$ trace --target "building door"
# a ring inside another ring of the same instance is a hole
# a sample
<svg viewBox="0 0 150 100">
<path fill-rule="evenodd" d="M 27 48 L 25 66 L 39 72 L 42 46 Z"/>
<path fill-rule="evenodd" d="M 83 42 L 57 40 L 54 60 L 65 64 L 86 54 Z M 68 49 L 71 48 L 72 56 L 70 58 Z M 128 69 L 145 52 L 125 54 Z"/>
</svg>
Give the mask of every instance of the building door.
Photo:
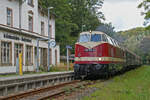
<svg viewBox="0 0 150 100">
<path fill-rule="evenodd" d="M 20 53 L 22 53 L 22 62 L 23 60 L 23 44 L 15 44 L 14 51 L 15 55 L 14 53 L 14 62 L 16 66 L 16 60 L 19 56 Z"/>
<path fill-rule="evenodd" d="M 40 59 L 41 63 L 41 66 L 46 67 L 47 65 L 47 49 L 45 48 L 41 48 L 41 56 L 40 57 L 41 61 Z"/>
<path fill-rule="evenodd" d="M 45 47 L 43 50 L 43 64 L 45 68 L 47 65 L 47 49 Z"/>
<path fill-rule="evenodd" d="M 25 58 L 26 56 L 26 61 L 25 65 L 28 66 L 32 66 L 33 64 L 33 47 L 31 46 L 26 45 L 26 53 Z"/>
<path fill-rule="evenodd" d="M 35 47 L 34 50 L 34 64 L 36 67 L 37 63 L 37 47 Z"/>
<path fill-rule="evenodd" d="M 50 66 L 52 63 L 52 49 L 50 47 Z"/>
<path fill-rule="evenodd" d="M 55 63 L 57 66 L 57 50 L 55 50 Z"/>
</svg>

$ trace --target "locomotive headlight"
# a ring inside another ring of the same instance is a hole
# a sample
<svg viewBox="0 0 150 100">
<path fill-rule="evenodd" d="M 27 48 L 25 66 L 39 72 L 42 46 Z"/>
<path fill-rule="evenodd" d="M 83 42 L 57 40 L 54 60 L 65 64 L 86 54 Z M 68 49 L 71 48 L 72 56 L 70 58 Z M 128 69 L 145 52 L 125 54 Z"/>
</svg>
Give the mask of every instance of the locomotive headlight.
<svg viewBox="0 0 150 100">
<path fill-rule="evenodd" d="M 99 61 L 103 60 L 101 59 L 103 58 L 99 58 Z"/>
</svg>

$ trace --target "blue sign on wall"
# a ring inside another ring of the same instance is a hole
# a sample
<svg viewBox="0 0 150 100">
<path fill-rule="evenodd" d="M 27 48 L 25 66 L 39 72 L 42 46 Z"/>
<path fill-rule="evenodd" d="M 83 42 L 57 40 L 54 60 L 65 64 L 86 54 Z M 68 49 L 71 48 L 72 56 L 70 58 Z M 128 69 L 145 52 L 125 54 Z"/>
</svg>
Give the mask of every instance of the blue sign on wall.
<svg viewBox="0 0 150 100">
<path fill-rule="evenodd" d="M 69 45 L 67 45 L 66 47 L 67 49 L 71 49 L 73 48 Z"/>
</svg>

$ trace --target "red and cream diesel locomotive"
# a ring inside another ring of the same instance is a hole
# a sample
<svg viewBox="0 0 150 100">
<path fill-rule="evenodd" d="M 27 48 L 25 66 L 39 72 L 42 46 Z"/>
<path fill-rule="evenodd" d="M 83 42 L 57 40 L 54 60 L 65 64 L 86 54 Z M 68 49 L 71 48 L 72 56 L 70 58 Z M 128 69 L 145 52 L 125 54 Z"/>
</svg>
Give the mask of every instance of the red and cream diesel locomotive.
<svg viewBox="0 0 150 100">
<path fill-rule="evenodd" d="M 78 78 L 92 77 L 107 76 L 115 74 L 118 72 L 120 72 L 134 68 L 140 65 L 141 65 L 141 61 L 140 57 L 126 49 L 118 42 L 106 34 L 102 32 L 96 31 L 91 31 L 89 32 L 84 32 L 80 33 L 80 35 L 78 41 L 75 45 L 75 60 L 74 69 L 75 77 Z"/>
</svg>

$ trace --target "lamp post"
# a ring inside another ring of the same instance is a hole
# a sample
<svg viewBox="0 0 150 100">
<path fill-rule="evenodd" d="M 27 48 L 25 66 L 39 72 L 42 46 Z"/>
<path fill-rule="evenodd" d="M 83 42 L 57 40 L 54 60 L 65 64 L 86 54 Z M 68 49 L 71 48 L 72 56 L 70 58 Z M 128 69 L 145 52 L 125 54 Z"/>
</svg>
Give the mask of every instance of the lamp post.
<svg viewBox="0 0 150 100">
<path fill-rule="evenodd" d="M 53 7 L 48 7 L 48 39 L 49 37 L 48 44 L 48 71 L 50 71 L 50 50 L 49 52 L 50 48 L 50 26 L 49 28 L 50 22 L 50 9 L 53 9 Z"/>
</svg>

